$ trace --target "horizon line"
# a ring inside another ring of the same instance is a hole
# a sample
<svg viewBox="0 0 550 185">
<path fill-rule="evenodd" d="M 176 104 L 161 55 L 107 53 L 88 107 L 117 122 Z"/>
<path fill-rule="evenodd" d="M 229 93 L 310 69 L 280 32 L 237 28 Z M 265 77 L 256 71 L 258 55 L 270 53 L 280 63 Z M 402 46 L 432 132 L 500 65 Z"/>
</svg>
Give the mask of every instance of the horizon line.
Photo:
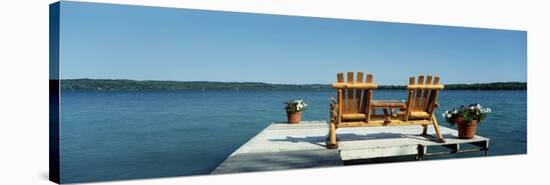
<svg viewBox="0 0 550 185">
<path fill-rule="evenodd" d="M 144 80 L 122 79 L 111 79 L 89 78 L 70 78 L 68 79 L 59 79 L 60 81 L 65 80 L 120 80 L 133 81 L 142 82 L 146 81 L 165 82 L 200 82 L 221 83 L 259 83 L 275 85 L 329 85 L 333 83 L 309 83 L 305 84 L 279 83 L 259 82 L 249 81 L 201 81 L 194 80 L 190 81 L 170 80 Z M 527 81 L 524 82 L 520 81 L 497 81 L 495 82 L 485 82 L 463 83 L 455 83 L 443 84 L 445 85 L 449 85 L 464 84 L 468 85 L 479 84 L 503 83 L 527 83 Z M 409 85 L 404 83 L 405 84 L 401 84 L 397 85 L 393 84 L 381 85 L 384 86 L 404 86 Z M 382 84 L 377 84 L 380 85 Z"/>
</svg>

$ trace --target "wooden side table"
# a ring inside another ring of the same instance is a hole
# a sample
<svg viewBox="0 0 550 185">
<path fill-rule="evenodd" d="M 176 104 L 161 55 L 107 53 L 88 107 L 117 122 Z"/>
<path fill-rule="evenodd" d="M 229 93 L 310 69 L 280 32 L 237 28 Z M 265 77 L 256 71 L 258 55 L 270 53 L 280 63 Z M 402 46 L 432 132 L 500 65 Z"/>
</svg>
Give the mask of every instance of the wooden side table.
<svg viewBox="0 0 550 185">
<path fill-rule="evenodd" d="M 386 124 L 391 123 L 391 116 L 396 116 L 393 109 L 398 108 L 406 108 L 406 103 L 398 101 L 399 100 L 373 100 L 371 103 L 371 108 L 374 115 L 375 110 L 378 109 L 382 109 L 384 113 L 384 123 Z"/>
</svg>

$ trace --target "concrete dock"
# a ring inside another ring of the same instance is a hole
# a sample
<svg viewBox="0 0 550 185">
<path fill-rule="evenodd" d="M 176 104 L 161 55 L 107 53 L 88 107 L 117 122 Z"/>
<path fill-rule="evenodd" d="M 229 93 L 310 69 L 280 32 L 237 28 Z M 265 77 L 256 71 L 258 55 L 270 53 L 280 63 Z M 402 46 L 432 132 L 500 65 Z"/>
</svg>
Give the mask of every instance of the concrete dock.
<svg viewBox="0 0 550 185">
<path fill-rule="evenodd" d="M 337 130 L 339 148 L 330 150 L 325 148 L 328 130 L 328 125 L 326 121 L 304 121 L 298 124 L 274 123 L 270 125 L 249 141 L 234 152 L 211 173 L 215 174 L 260 171 L 295 169 L 305 168 L 341 166 L 347 161 L 406 156 L 414 156 L 418 161 L 431 155 L 440 155 L 467 152 L 485 152 L 486 156 L 489 146 L 489 139 L 479 136 L 472 139 L 458 139 L 456 130 L 440 126 L 441 133 L 447 142 L 438 144 L 433 137 L 419 135 L 422 131 L 422 127 L 417 125 L 403 126 L 341 128 Z M 428 135 L 435 135 L 431 125 L 428 129 Z M 431 148 L 443 148 L 447 150 L 436 150 Z"/>
</svg>

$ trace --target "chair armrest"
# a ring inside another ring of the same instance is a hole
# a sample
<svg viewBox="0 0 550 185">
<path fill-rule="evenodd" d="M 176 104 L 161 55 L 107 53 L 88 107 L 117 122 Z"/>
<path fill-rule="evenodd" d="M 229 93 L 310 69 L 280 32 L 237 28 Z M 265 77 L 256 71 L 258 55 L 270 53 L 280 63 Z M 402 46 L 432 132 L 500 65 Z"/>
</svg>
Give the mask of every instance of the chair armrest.
<svg viewBox="0 0 550 185">
<path fill-rule="evenodd" d="M 393 108 L 404 108 L 406 107 L 406 103 L 398 101 L 399 100 L 372 100 L 371 103 L 371 107 L 376 108 L 384 107 Z"/>
</svg>

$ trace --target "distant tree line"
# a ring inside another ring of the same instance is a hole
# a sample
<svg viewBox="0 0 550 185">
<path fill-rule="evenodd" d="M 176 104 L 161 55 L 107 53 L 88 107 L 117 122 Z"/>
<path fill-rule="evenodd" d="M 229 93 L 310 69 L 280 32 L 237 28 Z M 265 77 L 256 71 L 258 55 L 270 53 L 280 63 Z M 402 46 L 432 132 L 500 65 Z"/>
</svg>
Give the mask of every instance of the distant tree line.
<svg viewBox="0 0 550 185">
<path fill-rule="evenodd" d="M 287 84 L 273 84 L 257 82 L 219 82 L 197 81 L 150 81 L 122 80 L 96 79 L 67 79 L 65 80 L 61 80 L 61 88 L 64 90 L 84 90 L 107 91 L 142 91 L 165 90 L 275 90 L 318 90 L 320 91 L 333 89 L 329 84 L 307 84 L 303 85 Z M 495 83 L 458 84 L 453 84 L 445 85 L 445 90 L 527 90 L 527 82 L 497 82 Z M 405 90 L 407 86 L 391 85 L 382 85 L 377 88 L 380 90 Z"/>
<path fill-rule="evenodd" d="M 494 83 L 485 83 L 463 84 L 446 84 L 445 86 L 445 90 L 527 90 L 527 83 L 525 82 L 496 82 Z M 407 86 L 390 85 L 388 86 L 379 86 L 378 89 L 385 90 L 405 90 Z"/>
<path fill-rule="evenodd" d="M 493 83 L 486 83 L 466 84 L 455 84 L 445 85 L 445 89 L 450 90 L 527 90 L 527 83 L 525 82 L 497 82 Z"/>
</svg>

